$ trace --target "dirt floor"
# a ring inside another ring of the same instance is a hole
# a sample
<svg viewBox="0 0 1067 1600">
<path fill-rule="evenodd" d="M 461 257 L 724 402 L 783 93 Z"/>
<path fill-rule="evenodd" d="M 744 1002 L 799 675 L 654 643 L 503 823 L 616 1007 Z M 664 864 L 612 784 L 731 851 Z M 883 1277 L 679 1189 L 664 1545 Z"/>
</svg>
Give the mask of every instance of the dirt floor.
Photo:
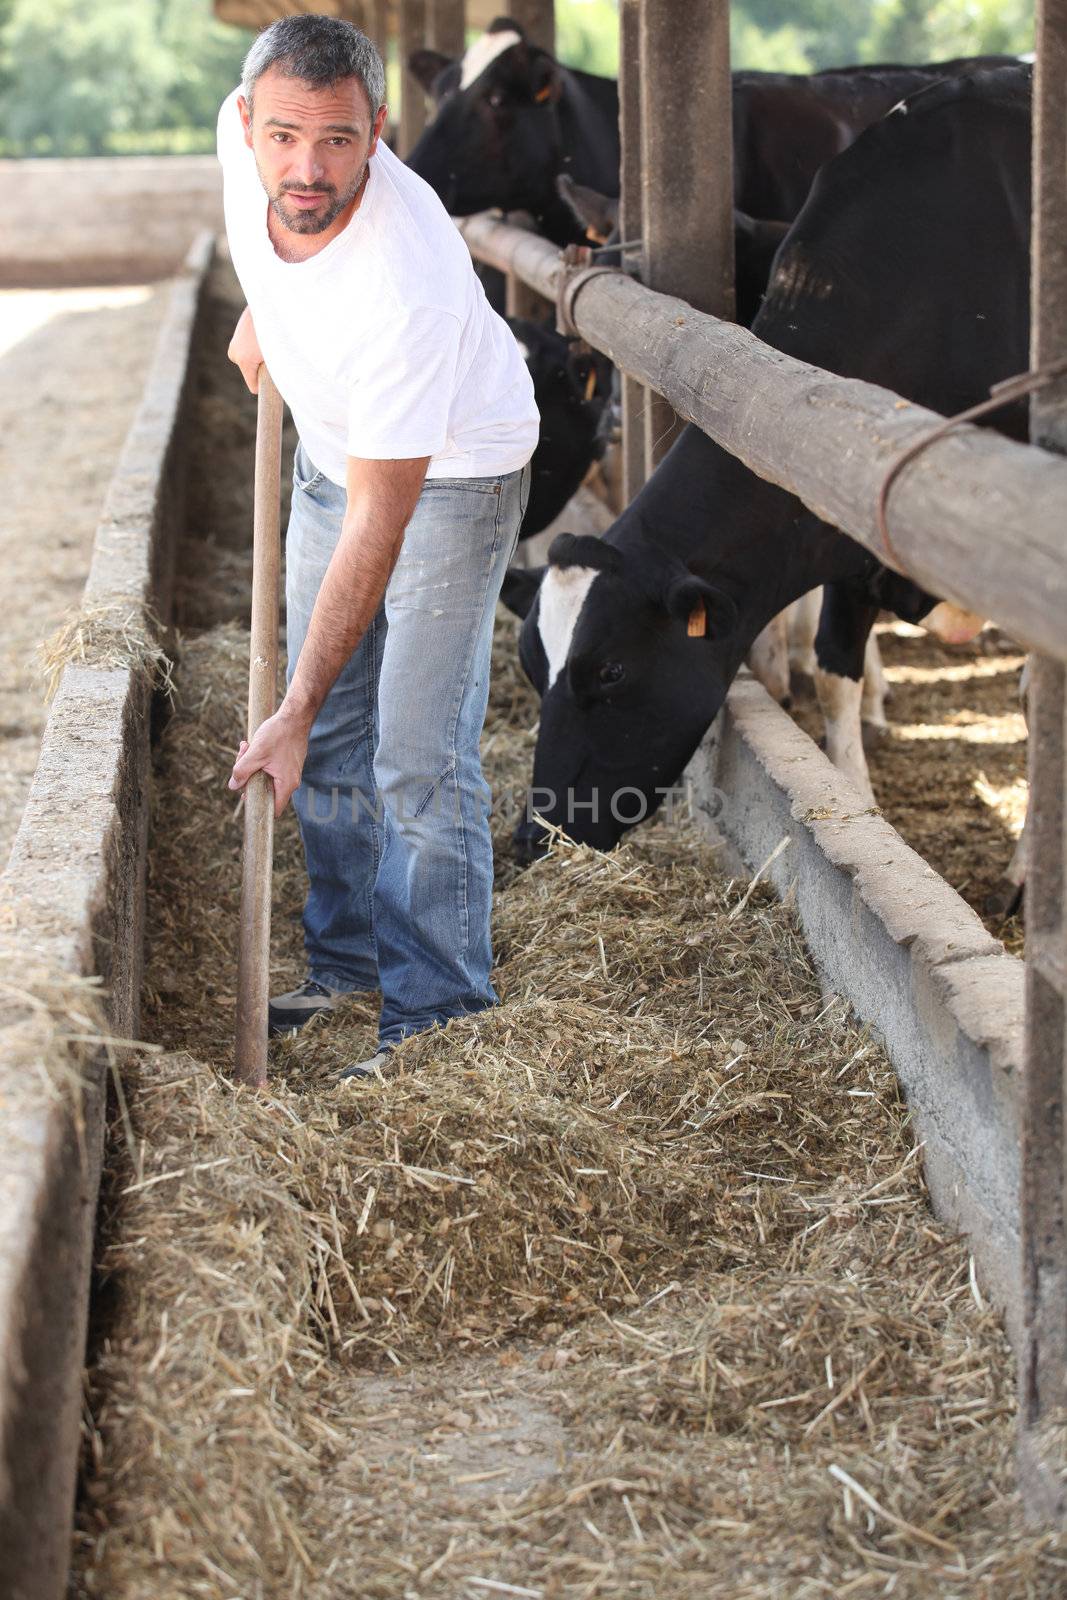
<svg viewBox="0 0 1067 1600">
<path fill-rule="evenodd" d="M 30 787 L 47 713 L 38 649 L 79 601 L 87 572 L 92 541 L 106 490 L 142 391 L 166 297 L 166 285 L 0 291 L 0 551 L 5 579 L 5 613 L 0 645 L 0 866 L 6 861 Z"/>
<path fill-rule="evenodd" d="M 974 644 L 951 646 L 904 622 L 886 621 L 878 625 L 877 634 L 890 692 L 887 702 L 888 736 L 867 753 L 876 801 L 904 839 L 954 887 L 1013 953 L 1023 954 L 1023 916 L 1007 916 L 999 906 L 1004 893 L 1005 874 L 1025 819 L 1027 731 L 1018 689 L 1025 657 L 1014 643 L 989 626 Z M 821 720 L 811 691 L 799 695 L 794 714 L 814 738 L 821 738 Z"/>
</svg>

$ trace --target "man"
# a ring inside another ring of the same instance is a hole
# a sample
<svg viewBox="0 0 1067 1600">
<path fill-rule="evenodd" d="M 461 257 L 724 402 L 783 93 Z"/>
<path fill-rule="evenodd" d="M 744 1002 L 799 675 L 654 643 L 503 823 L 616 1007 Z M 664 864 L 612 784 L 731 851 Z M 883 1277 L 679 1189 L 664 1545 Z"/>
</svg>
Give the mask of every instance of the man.
<svg viewBox="0 0 1067 1600">
<path fill-rule="evenodd" d="M 495 603 L 522 521 L 538 421 L 529 374 L 510 332 L 488 307 L 461 239 L 434 193 L 379 142 L 386 115 L 383 63 L 371 42 L 351 24 L 315 14 L 280 19 L 259 36 L 245 60 L 242 85 L 221 107 L 218 132 L 229 246 L 247 302 L 228 351 L 254 392 L 263 361 L 293 413 L 300 437 L 287 542 L 287 691 L 278 711 L 238 753 L 229 787 L 239 790 L 258 769 L 271 775 L 279 815 L 293 795 L 310 879 L 304 918 L 308 979 L 270 1004 L 271 1032 L 291 1031 L 351 990 L 382 989 L 378 1055 L 341 1075 L 375 1076 L 401 1038 L 497 1002 L 490 980 L 491 842 L 478 743 L 485 712 Z"/>
</svg>

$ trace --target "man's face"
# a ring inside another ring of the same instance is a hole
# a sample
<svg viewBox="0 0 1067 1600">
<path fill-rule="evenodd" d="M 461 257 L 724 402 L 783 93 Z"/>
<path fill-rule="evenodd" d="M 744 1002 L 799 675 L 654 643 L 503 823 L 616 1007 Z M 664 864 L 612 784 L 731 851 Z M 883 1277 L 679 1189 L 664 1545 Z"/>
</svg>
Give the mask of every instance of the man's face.
<svg viewBox="0 0 1067 1600">
<path fill-rule="evenodd" d="M 344 79 L 328 89 L 316 89 L 301 79 L 286 76 L 276 67 L 269 68 L 255 83 L 254 116 L 243 96 L 238 101 L 247 143 L 253 151 L 259 175 L 278 220 L 291 232 L 304 235 L 321 234 L 332 227 L 358 195 L 387 113 L 383 106 L 373 118 L 365 90 L 357 78 Z"/>
</svg>

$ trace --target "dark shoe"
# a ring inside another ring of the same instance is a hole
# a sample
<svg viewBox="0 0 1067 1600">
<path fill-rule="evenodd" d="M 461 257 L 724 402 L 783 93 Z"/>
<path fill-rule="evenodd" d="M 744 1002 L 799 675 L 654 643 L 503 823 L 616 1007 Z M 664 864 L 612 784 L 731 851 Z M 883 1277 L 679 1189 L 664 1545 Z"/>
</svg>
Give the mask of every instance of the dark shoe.
<svg viewBox="0 0 1067 1600">
<path fill-rule="evenodd" d="M 383 1079 L 384 1071 L 392 1053 L 388 1047 L 378 1051 L 372 1058 L 345 1068 L 339 1075 L 339 1081 L 348 1080 L 365 1080 L 373 1078 Z"/>
<path fill-rule="evenodd" d="M 268 1010 L 268 1032 L 270 1036 L 295 1033 L 315 1016 L 334 1010 L 342 997 L 342 991 L 336 990 L 313 979 L 307 979 L 294 990 L 270 999 Z"/>
</svg>

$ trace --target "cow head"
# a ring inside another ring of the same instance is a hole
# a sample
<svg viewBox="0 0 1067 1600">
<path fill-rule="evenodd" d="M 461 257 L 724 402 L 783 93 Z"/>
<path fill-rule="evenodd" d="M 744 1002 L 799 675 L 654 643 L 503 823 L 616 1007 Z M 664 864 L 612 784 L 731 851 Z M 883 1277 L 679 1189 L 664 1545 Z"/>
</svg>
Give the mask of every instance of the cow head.
<svg viewBox="0 0 1067 1600">
<path fill-rule="evenodd" d="M 534 812 L 579 841 L 610 849 L 628 828 L 657 810 L 721 705 L 734 670 L 736 608 L 728 595 L 687 568 L 680 559 L 641 539 L 623 550 L 597 538 L 560 534 L 552 544 L 547 567 L 537 574 L 511 575 L 504 600 L 525 617 L 520 639 L 521 665 L 541 697 L 541 715 L 527 815 L 514 832 L 517 852 L 529 860 L 542 850 L 545 836 Z"/>
<path fill-rule="evenodd" d="M 438 112 L 409 155 L 407 164 L 433 187 L 447 208 L 455 215 L 467 215 L 496 206 L 507 211 L 526 210 L 537 216 L 560 205 L 552 184 L 563 160 L 555 108 L 560 95 L 560 69 L 552 56 L 528 42 L 520 26 L 507 18 L 498 18 L 457 63 L 430 50 L 415 52 L 408 63 L 411 71 L 438 101 Z"/>
</svg>

